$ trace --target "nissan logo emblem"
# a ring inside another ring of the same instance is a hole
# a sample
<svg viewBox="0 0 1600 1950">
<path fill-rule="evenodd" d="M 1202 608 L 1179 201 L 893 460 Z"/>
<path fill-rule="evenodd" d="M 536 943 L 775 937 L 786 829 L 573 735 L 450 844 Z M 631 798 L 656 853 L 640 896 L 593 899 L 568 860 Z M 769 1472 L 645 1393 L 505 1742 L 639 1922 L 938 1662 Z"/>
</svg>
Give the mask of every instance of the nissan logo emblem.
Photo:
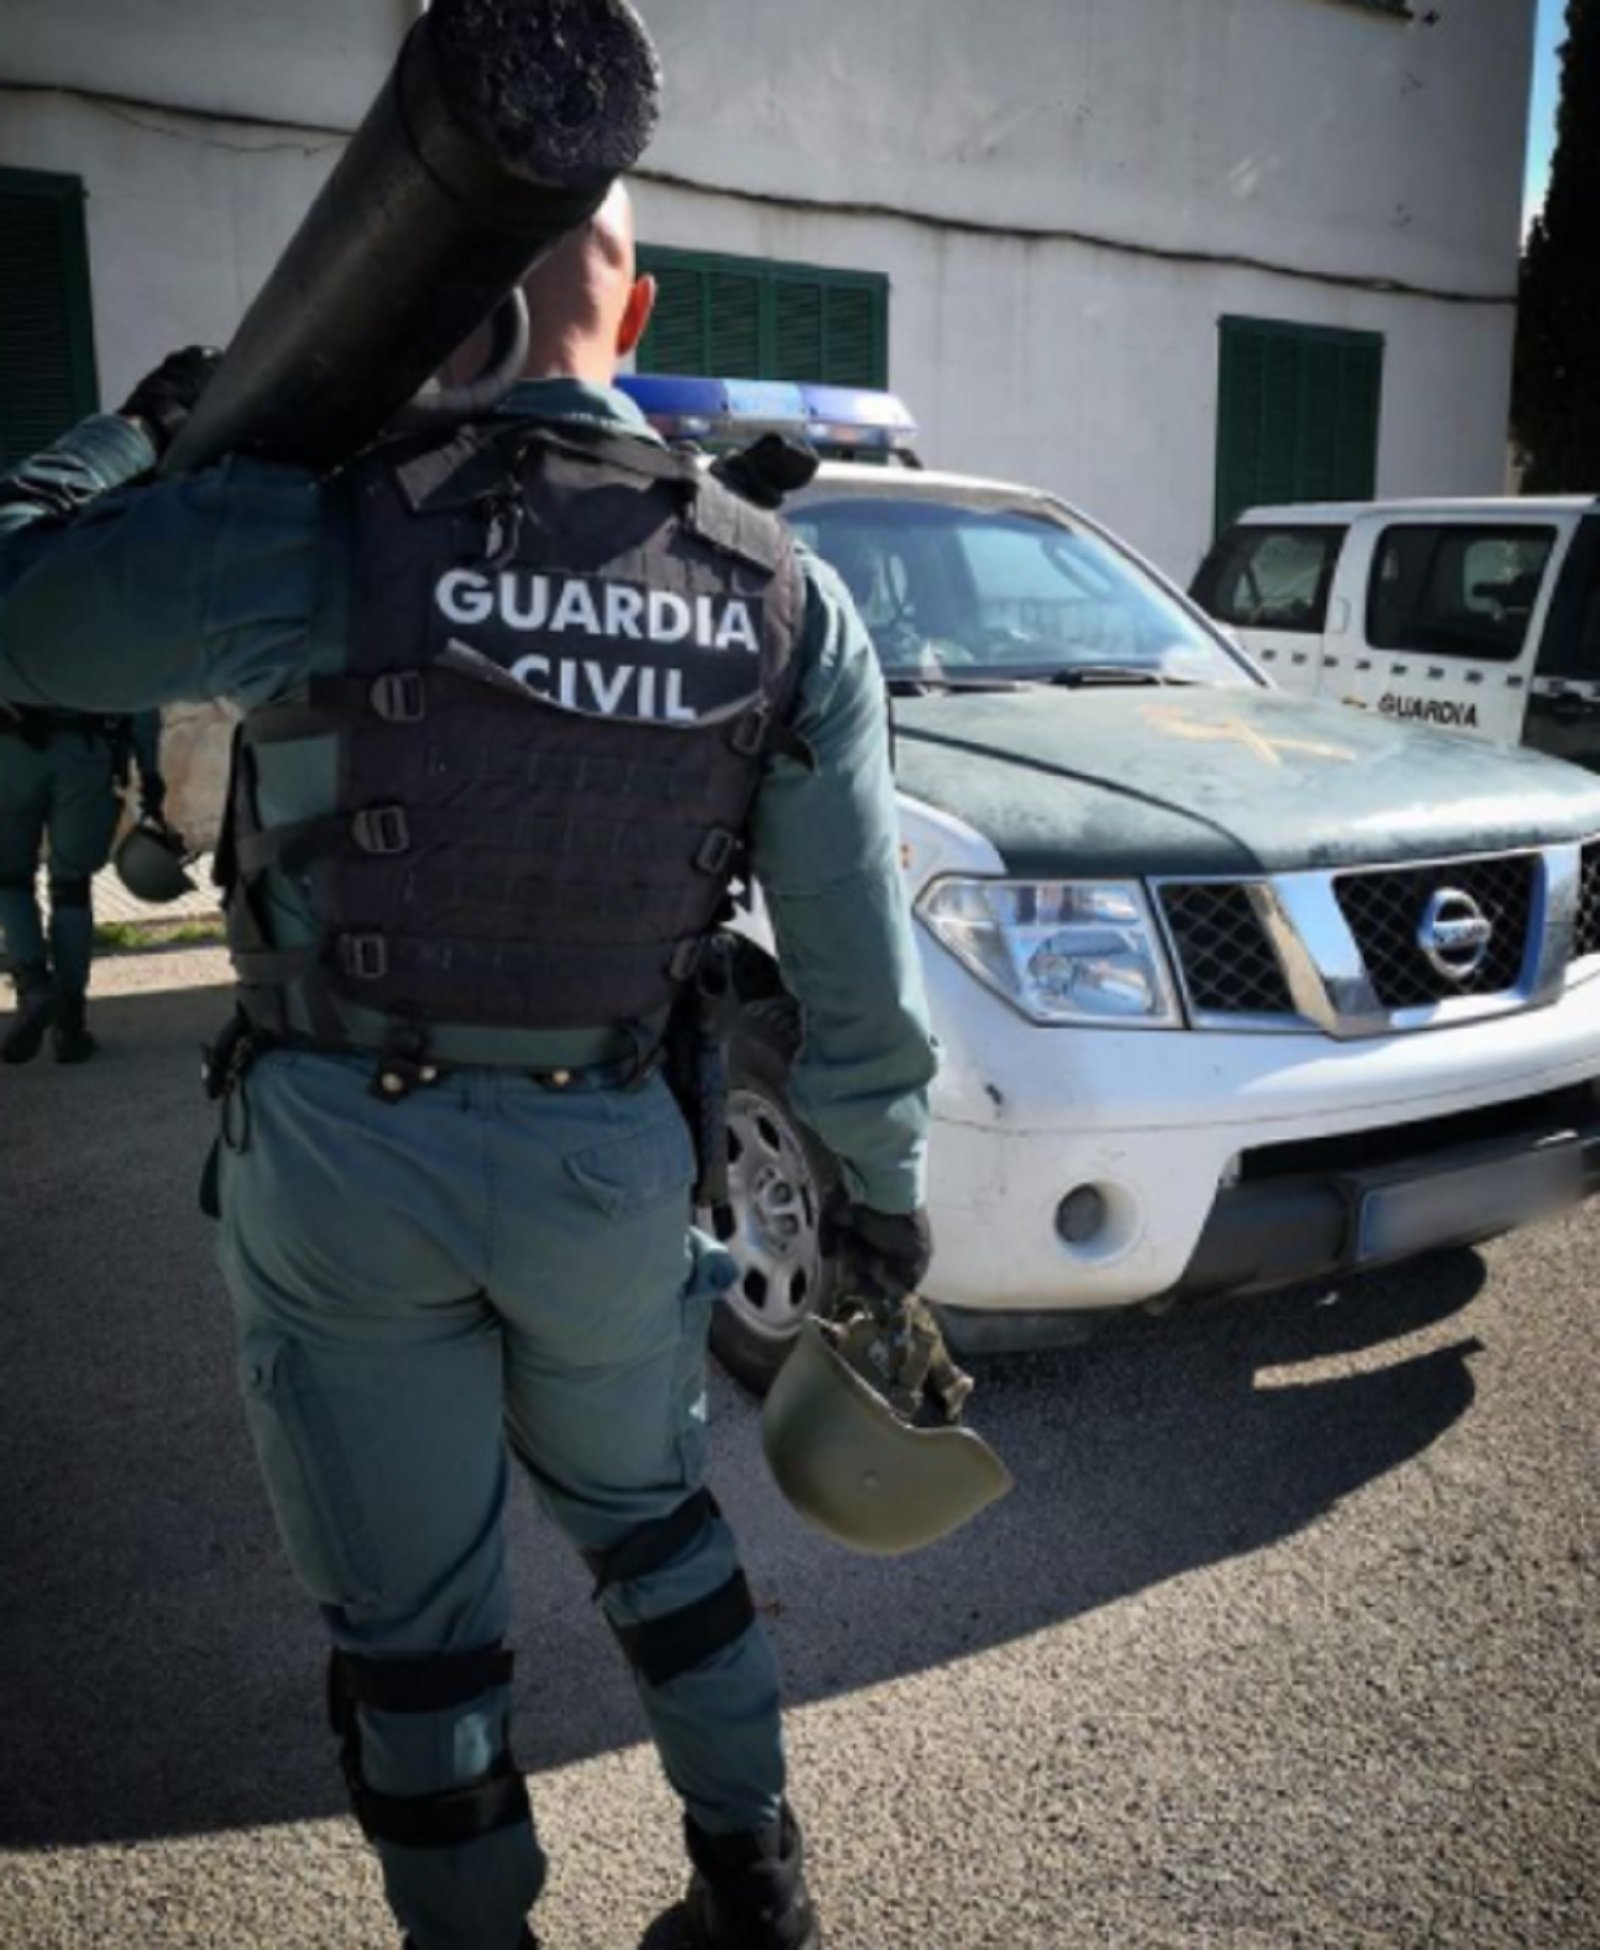
<svg viewBox="0 0 1600 1950">
<path fill-rule="evenodd" d="M 1435 890 L 1428 902 L 1417 934 L 1417 944 L 1430 966 L 1441 976 L 1455 984 L 1464 984 L 1479 972 L 1486 958 L 1494 931 L 1493 924 L 1473 897 L 1459 889 L 1446 887 Z"/>
</svg>

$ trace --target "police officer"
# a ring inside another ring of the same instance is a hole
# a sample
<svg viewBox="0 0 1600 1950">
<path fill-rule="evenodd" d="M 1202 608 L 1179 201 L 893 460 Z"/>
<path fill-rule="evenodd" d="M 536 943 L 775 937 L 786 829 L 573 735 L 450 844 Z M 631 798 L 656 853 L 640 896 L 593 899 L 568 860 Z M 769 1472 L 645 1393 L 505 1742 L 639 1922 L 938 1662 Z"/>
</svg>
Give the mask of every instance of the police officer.
<svg viewBox="0 0 1600 1950">
<path fill-rule="evenodd" d="M 611 380 L 646 328 L 655 290 L 635 273 L 631 213 L 620 189 L 531 279 L 534 349 L 513 409 L 446 434 L 389 443 L 331 480 L 243 460 L 125 493 L 87 522 L 29 526 L 31 482 L 45 470 L 76 505 L 147 474 L 168 431 L 139 412 L 91 421 L 13 478 L 0 563 L 0 696 L 53 706 L 125 708 L 229 694 L 246 706 L 225 854 L 241 1015 L 216 1064 L 225 1097 L 218 1183 L 223 1267 L 236 1305 L 245 1407 L 287 1552 L 333 1633 L 332 1708 L 354 1810 L 381 1857 L 389 1901 L 415 1950 L 515 1950 L 545 1873 L 508 1737 L 511 1661 L 501 1529 L 509 1453 L 588 1565 L 686 1819 L 689 1940 L 707 1950 L 813 1950 L 821 1941 L 785 1785 L 777 1674 L 725 1522 L 703 1482 L 707 1320 L 733 1264 L 688 1224 L 694 1163 L 689 1127 L 661 1071 L 664 1025 L 688 995 L 735 872 L 758 877 L 806 1029 L 793 1098 L 838 1159 L 850 1200 L 841 1224 L 906 1288 L 924 1271 L 923 1152 L 932 1051 L 897 856 L 883 689 L 868 640 L 842 587 L 768 512 L 663 447 Z"/>
<path fill-rule="evenodd" d="M 0 1062 L 21 1065 L 37 1055 L 49 1031 L 57 1062 L 87 1061 L 97 1047 L 85 1024 L 93 940 L 92 878 L 107 862 L 122 805 L 119 788 L 127 783 L 130 754 L 138 761 L 140 817 L 159 824 L 167 790 L 159 768 L 160 715 L 152 711 L 125 718 L 35 705 L 0 705 L 0 929 L 17 989 L 17 1014 L 0 1043 Z M 50 917 L 47 939 L 36 896 L 36 875 L 48 840 Z"/>
</svg>

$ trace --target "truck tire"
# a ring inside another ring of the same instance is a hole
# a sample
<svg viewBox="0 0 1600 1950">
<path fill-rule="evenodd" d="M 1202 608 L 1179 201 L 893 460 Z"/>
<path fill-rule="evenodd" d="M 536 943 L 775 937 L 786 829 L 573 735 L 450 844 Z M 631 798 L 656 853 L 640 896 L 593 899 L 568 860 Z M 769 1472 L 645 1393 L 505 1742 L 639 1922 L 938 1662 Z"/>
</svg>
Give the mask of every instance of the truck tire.
<svg viewBox="0 0 1600 1950">
<path fill-rule="evenodd" d="M 788 1074 L 800 1037 L 797 1009 L 787 997 L 776 997 L 745 1004 L 731 1039 L 728 1056 L 728 1117 L 730 1225 L 715 1228 L 739 1264 L 739 1279 L 720 1297 L 711 1325 L 711 1345 L 722 1366 L 755 1396 L 764 1396 L 795 1343 L 803 1320 L 830 1292 L 831 1270 L 821 1255 L 818 1228 L 823 1199 L 839 1175 L 832 1158 L 790 1108 Z"/>
</svg>

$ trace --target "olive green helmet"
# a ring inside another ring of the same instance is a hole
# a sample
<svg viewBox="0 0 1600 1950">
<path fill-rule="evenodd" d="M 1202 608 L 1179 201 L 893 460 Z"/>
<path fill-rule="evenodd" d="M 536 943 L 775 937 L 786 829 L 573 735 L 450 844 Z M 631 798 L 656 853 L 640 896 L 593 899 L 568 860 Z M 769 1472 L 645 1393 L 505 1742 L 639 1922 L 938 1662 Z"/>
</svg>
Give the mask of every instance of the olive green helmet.
<svg viewBox="0 0 1600 1950">
<path fill-rule="evenodd" d="M 762 1446 L 779 1489 L 804 1519 L 837 1541 L 862 1552 L 892 1556 L 918 1549 L 956 1530 L 1012 1487 L 1010 1471 L 988 1444 L 957 1421 L 971 1382 L 951 1363 L 937 1329 L 922 1303 L 912 1300 L 907 1324 L 894 1337 L 864 1312 L 827 1322 L 809 1318 L 765 1399 Z M 909 1334 L 918 1379 L 908 1386 L 905 1365 L 887 1350 L 896 1341 L 904 1351 Z M 937 1416 L 936 1426 L 922 1425 L 929 1409 Z"/>
<path fill-rule="evenodd" d="M 189 858 L 183 839 L 169 826 L 143 821 L 131 827 L 116 849 L 113 864 L 122 884 L 138 899 L 149 904 L 167 904 L 197 890 L 194 882 L 185 869 Z"/>
</svg>

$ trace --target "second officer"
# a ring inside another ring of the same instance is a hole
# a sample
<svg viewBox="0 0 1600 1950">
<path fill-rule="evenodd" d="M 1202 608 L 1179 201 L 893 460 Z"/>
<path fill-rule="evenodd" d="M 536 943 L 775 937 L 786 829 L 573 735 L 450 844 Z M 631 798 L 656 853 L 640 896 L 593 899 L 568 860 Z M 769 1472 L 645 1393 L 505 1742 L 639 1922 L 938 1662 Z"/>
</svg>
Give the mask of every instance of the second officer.
<svg viewBox="0 0 1600 1950">
<path fill-rule="evenodd" d="M 121 810 L 130 757 L 138 764 L 140 818 L 159 823 L 167 791 L 159 766 L 160 714 L 150 711 L 128 718 L 34 705 L 0 706 L 0 930 L 17 992 L 17 1015 L 0 1041 L 0 1062 L 15 1065 L 34 1059 L 49 1033 L 57 1062 L 78 1063 L 92 1056 L 97 1045 L 85 1022 L 93 945 L 92 877 L 106 864 Z M 49 924 L 45 925 L 35 890 L 42 858 L 48 858 Z"/>
</svg>

